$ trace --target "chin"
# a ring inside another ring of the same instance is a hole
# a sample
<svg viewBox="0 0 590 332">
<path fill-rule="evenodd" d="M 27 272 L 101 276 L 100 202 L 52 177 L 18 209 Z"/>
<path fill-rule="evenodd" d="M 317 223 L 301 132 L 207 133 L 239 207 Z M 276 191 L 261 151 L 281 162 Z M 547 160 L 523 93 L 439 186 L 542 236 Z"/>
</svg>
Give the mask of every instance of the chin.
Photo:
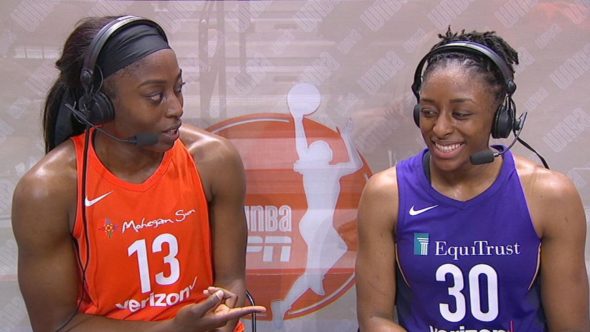
<svg viewBox="0 0 590 332">
<path fill-rule="evenodd" d="M 471 165 L 469 158 L 469 156 L 465 156 L 464 154 L 460 154 L 451 159 L 431 157 L 434 166 L 438 169 L 445 172 L 450 172 L 457 171 L 463 168 L 467 165 Z"/>
<path fill-rule="evenodd" d="M 169 144 L 165 142 L 158 142 L 157 144 L 150 146 L 144 148 L 146 149 L 155 152 L 159 153 L 163 153 L 169 150 L 173 147 L 174 143 L 172 141 L 172 144 Z"/>
</svg>

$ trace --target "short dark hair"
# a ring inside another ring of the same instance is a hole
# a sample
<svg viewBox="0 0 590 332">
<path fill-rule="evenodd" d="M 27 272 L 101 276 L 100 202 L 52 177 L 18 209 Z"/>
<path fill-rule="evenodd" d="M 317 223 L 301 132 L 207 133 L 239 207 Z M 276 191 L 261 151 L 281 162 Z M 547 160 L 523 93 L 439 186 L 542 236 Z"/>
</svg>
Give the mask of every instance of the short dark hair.
<svg viewBox="0 0 590 332">
<path fill-rule="evenodd" d="M 438 53 L 428 59 L 428 63 L 423 74 L 424 79 L 435 69 L 446 65 L 452 62 L 459 62 L 464 66 L 482 74 L 486 82 L 492 87 L 495 92 L 496 102 L 501 103 L 506 93 L 506 87 L 505 80 L 501 72 L 491 60 L 484 56 L 465 52 L 451 51 Z M 468 41 L 477 43 L 486 46 L 494 51 L 498 56 L 502 58 L 510 70 L 514 73 L 514 69 L 513 65 L 518 64 L 518 53 L 502 38 L 493 31 L 479 32 L 478 31 L 466 32 L 462 30 L 459 32 L 452 32 L 450 26 L 444 35 L 439 33 L 440 41 L 433 46 L 431 50 L 446 44 L 459 41 Z"/>
</svg>

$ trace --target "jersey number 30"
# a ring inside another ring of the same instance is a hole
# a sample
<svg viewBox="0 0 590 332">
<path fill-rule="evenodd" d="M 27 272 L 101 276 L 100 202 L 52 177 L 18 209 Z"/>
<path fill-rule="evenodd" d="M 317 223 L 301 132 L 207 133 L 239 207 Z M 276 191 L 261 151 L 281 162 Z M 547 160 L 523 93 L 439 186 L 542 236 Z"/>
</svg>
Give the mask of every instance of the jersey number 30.
<svg viewBox="0 0 590 332">
<path fill-rule="evenodd" d="M 497 318 L 499 312 L 498 301 L 498 280 L 496 271 L 491 266 L 483 264 L 479 264 L 472 267 L 468 274 L 468 282 L 470 307 L 472 316 L 481 321 L 487 322 L 492 321 Z M 449 274 L 452 278 L 452 284 L 448 289 L 448 294 L 455 298 L 455 311 L 451 311 L 449 303 L 440 303 L 439 307 L 442 317 L 451 322 L 459 322 L 466 316 L 466 301 L 465 296 L 462 292 L 464 288 L 464 277 L 462 272 L 456 265 L 450 264 L 444 264 L 439 267 L 436 272 L 436 280 L 445 282 Z M 480 293 L 480 278 L 485 276 L 487 288 L 487 305 L 487 311 L 483 312 Z"/>
</svg>

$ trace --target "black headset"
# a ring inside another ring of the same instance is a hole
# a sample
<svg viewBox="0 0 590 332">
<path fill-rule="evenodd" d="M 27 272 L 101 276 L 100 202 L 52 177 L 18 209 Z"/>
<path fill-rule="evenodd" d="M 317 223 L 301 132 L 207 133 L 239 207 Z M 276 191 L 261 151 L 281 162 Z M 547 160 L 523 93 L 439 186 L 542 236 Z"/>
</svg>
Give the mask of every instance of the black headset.
<svg viewBox="0 0 590 332">
<path fill-rule="evenodd" d="M 78 109 L 88 122 L 97 125 L 105 123 L 113 120 L 115 116 L 113 104 L 109 97 L 100 90 L 103 81 L 102 72 L 99 80 L 95 76 L 96 62 L 104 45 L 115 33 L 131 26 L 140 25 L 148 25 L 156 28 L 163 38 L 167 41 L 166 35 L 162 28 L 155 22 L 148 19 L 135 16 L 122 16 L 110 22 L 106 25 L 95 35 L 88 48 L 80 74 L 80 82 L 83 90 L 83 94 L 78 101 Z"/>
<path fill-rule="evenodd" d="M 420 112 L 420 107 L 419 103 L 420 99 L 419 92 L 421 87 L 423 70 L 424 65 L 435 55 L 443 53 L 456 52 L 482 56 L 490 60 L 499 70 L 503 77 L 506 94 L 503 102 L 498 108 L 495 113 L 491 134 L 493 138 L 507 138 L 512 131 L 521 129 L 521 123 L 516 118 L 516 108 L 512 96 L 516 89 L 516 85 L 513 79 L 513 72 L 502 57 L 501 57 L 489 47 L 478 43 L 467 41 L 460 41 L 442 45 L 432 50 L 423 57 L 416 68 L 412 90 L 417 99 L 417 103 L 413 111 L 414 122 L 419 126 Z"/>
</svg>

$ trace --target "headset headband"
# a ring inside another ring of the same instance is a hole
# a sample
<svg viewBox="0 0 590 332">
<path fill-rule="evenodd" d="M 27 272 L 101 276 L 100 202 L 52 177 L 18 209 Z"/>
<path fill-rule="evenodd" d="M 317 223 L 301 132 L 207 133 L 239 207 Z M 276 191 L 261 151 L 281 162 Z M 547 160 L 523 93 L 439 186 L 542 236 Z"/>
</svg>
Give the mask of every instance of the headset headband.
<svg viewBox="0 0 590 332">
<path fill-rule="evenodd" d="M 97 60 L 104 45 L 114 33 L 124 27 L 139 25 L 148 25 L 156 28 L 163 38 L 167 41 L 166 35 L 162 28 L 156 23 L 148 19 L 130 15 L 120 17 L 110 22 L 106 25 L 96 34 L 91 43 L 86 54 L 80 76 L 80 81 L 85 92 L 89 92 L 93 82 L 94 72 Z"/>
<path fill-rule="evenodd" d="M 435 55 L 442 53 L 454 52 L 467 53 L 477 55 L 482 55 L 492 61 L 500 71 L 503 77 L 508 97 L 509 97 L 515 92 L 516 88 L 513 78 L 513 72 L 506 63 L 497 53 L 487 46 L 478 43 L 467 41 L 459 41 L 442 45 L 432 50 L 423 57 L 419 63 L 416 69 L 412 86 L 412 90 L 417 99 L 419 99 L 419 92 L 421 84 L 423 67 L 428 60 Z"/>
</svg>

